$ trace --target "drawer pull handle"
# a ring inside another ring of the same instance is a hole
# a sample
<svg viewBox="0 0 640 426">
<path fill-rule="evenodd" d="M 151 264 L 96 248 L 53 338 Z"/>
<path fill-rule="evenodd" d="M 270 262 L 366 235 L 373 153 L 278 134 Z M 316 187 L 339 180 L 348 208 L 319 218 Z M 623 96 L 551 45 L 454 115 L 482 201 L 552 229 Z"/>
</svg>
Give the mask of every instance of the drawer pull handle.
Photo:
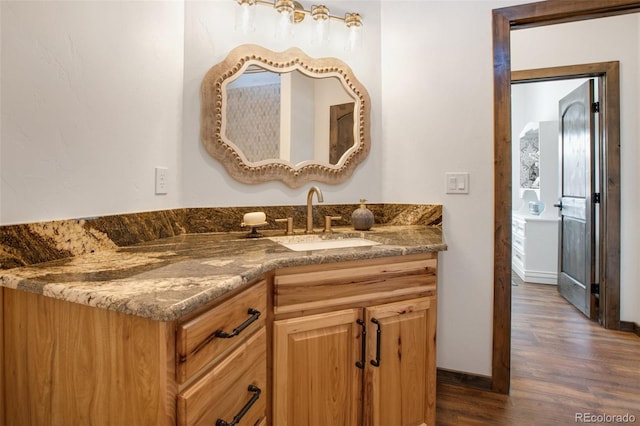
<svg viewBox="0 0 640 426">
<path fill-rule="evenodd" d="M 251 399 L 247 402 L 233 419 L 231 423 L 226 422 L 226 421 L 221 419 L 217 419 L 216 426 L 235 426 L 239 424 L 241 420 L 244 416 L 251 408 L 259 398 L 261 393 L 261 389 L 254 385 L 248 385 L 248 391 L 253 393 Z"/>
<path fill-rule="evenodd" d="M 252 316 L 244 322 L 230 333 L 228 333 L 222 330 L 218 330 L 214 332 L 201 342 L 191 351 L 190 356 L 200 351 L 216 338 L 231 338 L 236 336 L 245 329 L 252 323 L 256 321 L 259 317 L 262 314 L 257 310 L 250 308 L 247 313 Z M 187 361 L 187 355 L 180 355 L 179 362 L 182 363 Z"/>
<path fill-rule="evenodd" d="M 258 319 L 261 314 L 258 310 L 250 308 L 247 313 L 252 316 L 244 322 L 230 333 L 228 333 L 222 330 L 218 330 L 214 333 L 215 337 L 222 338 L 231 338 L 236 336 L 239 334 L 250 325 Z"/>
<path fill-rule="evenodd" d="M 375 360 L 371 360 L 370 362 L 373 366 L 378 367 L 380 366 L 380 362 L 381 340 L 381 325 L 377 318 L 373 318 L 372 317 L 371 322 L 377 325 L 376 336 L 376 358 Z"/>
<path fill-rule="evenodd" d="M 358 361 L 354 364 L 359 368 L 363 370 L 366 362 L 366 325 L 364 321 L 360 319 L 356 319 L 356 323 L 362 327 L 361 339 L 361 361 Z"/>
</svg>

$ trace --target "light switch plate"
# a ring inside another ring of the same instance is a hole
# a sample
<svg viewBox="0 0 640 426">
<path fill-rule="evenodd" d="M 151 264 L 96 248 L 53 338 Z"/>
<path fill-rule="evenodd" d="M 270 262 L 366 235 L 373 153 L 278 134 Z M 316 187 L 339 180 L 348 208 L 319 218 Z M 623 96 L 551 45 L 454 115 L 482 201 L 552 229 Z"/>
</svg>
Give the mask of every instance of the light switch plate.
<svg viewBox="0 0 640 426">
<path fill-rule="evenodd" d="M 155 194 L 168 194 L 168 168 L 164 167 L 155 167 Z"/>
<path fill-rule="evenodd" d="M 469 172 L 447 172 L 446 175 L 445 184 L 446 194 L 469 194 Z"/>
</svg>

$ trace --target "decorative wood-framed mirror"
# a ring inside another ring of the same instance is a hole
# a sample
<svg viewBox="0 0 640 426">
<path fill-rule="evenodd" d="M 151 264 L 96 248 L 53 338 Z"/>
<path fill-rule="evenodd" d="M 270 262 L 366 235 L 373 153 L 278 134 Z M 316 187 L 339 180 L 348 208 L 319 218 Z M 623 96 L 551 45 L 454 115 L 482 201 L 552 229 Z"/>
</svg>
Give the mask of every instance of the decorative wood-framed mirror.
<svg viewBox="0 0 640 426">
<path fill-rule="evenodd" d="M 346 180 L 366 157 L 370 149 L 370 99 L 367 91 L 345 63 L 335 58 L 311 58 L 296 47 L 282 52 L 274 52 L 257 45 L 242 45 L 232 50 L 224 60 L 210 69 L 204 77 L 201 89 L 201 139 L 208 153 L 223 164 L 229 174 L 238 181 L 252 184 L 278 179 L 294 189 L 310 181 L 337 184 Z"/>
</svg>

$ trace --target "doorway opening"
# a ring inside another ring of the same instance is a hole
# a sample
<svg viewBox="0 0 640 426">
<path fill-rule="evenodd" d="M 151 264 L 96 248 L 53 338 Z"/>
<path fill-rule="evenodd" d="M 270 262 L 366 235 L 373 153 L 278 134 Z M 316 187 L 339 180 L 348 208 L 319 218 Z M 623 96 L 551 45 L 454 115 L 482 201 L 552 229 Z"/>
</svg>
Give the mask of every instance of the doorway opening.
<svg viewBox="0 0 640 426">
<path fill-rule="evenodd" d="M 640 0 L 624 0 L 608 1 L 587 0 L 580 2 L 544 2 L 507 7 L 493 10 L 492 22 L 493 38 L 494 116 L 494 262 L 492 381 L 491 386 L 493 391 L 508 395 L 510 386 L 511 320 L 511 164 L 511 104 L 510 93 L 512 77 L 511 68 L 511 31 L 518 29 L 593 19 L 632 13 L 640 11 Z M 620 169 L 620 123 L 612 120 L 608 124 L 604 143 L 607 153 L 607 162 L 603 167 Z M 620 217 L 609 217 L 607 235 L 600 236 L 613 246 L 620 246 Z M 607 92 L 604 96 L 614 96 L 619 99 L 620 86 L 618 64 L 615 62 L 615 70 L 607 71 Z M 602 189 L 608 191 L 607 210 L 612 204 L 620 208 L 620 182 L 606 181 Z M 604 113 L 605 119 L 619 116 L 619 103 L 610 103 L 607 97 L 607 106 Z M 620 328 L 619 313 L 609 311 L 612 321 L 604 326 L 608 328 Z M 608 280 L 619 283 L 620 268 L 618 251 L 617 265 L 610 263 L 609 272 L 618 274 L 618 280 Z M 601 306 L 607 304 L 607 300 L 600 300 Z M 609 292 L 608 298 L 619 296 Z"/>
<path fill-rule="evenodd" d="M 512 285 L 522 282 L 555 285 L 563 297 L 587 317 L 604 325 L 609 319 L 604 315 L 605 309 L 600 309 L 600 282 L 607 277 L 600 277 L 600 254 L 609 252 L 599 239 L 602 231 L 606 232 L 606 222 L 600 222 L 600 188 L 610 173 L 613 180 L 619 180 L 618 170 L 610 171 L 599 166 L 604 160 L 603 134 L 607 131 L 603 126 L 608 123 L 598 111 L 605 106 L 599 95 L 606 86 L 606 76 L 597 72 L 588 77 L 582 72 L 576 75 L 565 75 L 557 69 L 549 69 L 549 76 L 529 81 L 532 74 L 539 77 L 540 70 L 516 71 L 512 83 L 512 162 L 513 166 L 512 187 Z M 607 290 L 617 293 L 617 283 L 602 286 L 602 298 L 605 299 Z M 613 297 L 606 309 L 618 312 L 620 302 Z M 567 121 L 568 117 L 575 116 L 575 111 L 587 111 L 578 121 Z M 582 104 L 575 99 L 576 94 L 592 96 Z M 576 66 L 588 73 L 596 64 Z M 575 129 L 577 123 L 587 126 L 582 129 Z M 575 67 L 564 67 L 575 72 L 580 71 Z M 572 107 L 565 111 L 563 105 Z M 581 155 L 577 157 L 576 147 Z"/>
</svg>

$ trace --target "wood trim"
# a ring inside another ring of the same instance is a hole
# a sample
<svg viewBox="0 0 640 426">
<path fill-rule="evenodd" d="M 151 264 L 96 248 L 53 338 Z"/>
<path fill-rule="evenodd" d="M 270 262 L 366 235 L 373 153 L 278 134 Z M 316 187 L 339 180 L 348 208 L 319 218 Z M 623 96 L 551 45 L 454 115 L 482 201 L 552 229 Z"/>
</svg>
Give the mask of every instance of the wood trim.
<svg viewBox="0 0 640 426">
<path fill-rule="evenodd" d="M 640 325 L 637 324 L 633 322 L 624 321 L 620 321 L 620 329 L 621 331 L 630 332 L 640 336 Z"/>
<path fill-rule="evenodd" d="M 494 98 L 494 249 L 494 288 L 493 323 L 492 390 L 499 393 L 508 394 L 510 385 L 511 319 L 511 130 L 510 43 L 510 34 L 509 22 L 504 15 L 494 11 L 493 18 Z"/>
<path fill-rule="evenodd" d="M 510 258 L 505 254 L 510 253 L 511 245 L 510 227 L 511 219 L 505 212 L 511 209 L 511 147 L 510 46 L 510 29 L 547 25 L 553 23 L 583 20 L 635 12 L 640 10 L 640 0 L 585 0 L 580 2 L 569 2 L 551 1 L 494 9 L 492 18 L 493 32 L 494 94 L 494 291 L 492 383 L 492 391 L 508 394 L 510 384 L 510 357 L 511 289 L 507 284 L 510 273 Z"/>
<path fill-rule="evenodd" d="M 502 14 L 510 23 L 511 29 L 519 29 L 561 23 L 593 19 L 636 12 L 638 8 L 638 2 L 634 0 L 583 0 L 579 2 L 557 1 L 543 1 L 498 9 L 497 12 Z"/>
<path fill-rule="evenodd" d="M 492 388 L 492 377 L 472 374 L 439 368 L 437 370 L 437 384 L 443 384 L 461 386 L 477 389 L 485 391 L 490 391 Z"/>
<path fill-rule="evenodd" d="M 4 406 L 5 396 L 5 377 L 4 346 L 4 302 L 3 298 L 4 292 L 4 288 L 0 288 L 0 426 L 5 426 L 5 410 Z"/>
<path fill-rule="evenodd" d="M 604 62 L 584 64 L 563 66 L 545 68 L 511 71 L 511 79 L 512 83 L 528 83 L 544 81 L 561 80 L 568 78 L 586 78 L 598 75 L 602 75 L 613 72 L 619 65 L 619 61 Z"/>
<path fill-rule="evenodd" d="M 619 62 L 609 62 L 604 64 L 604 85 L 602 89 L 605 99 L 605 108 L 602 118 L 605 130 L 603 148 L 601 155 L 603 166 L 602 176 L 606 177 L 601 189 L 603 195 L 600 207 L 601 217 L 600 235 L 601 241 L 600 266 L 600 283 L 605 291 L 600 294 L 600 309 L 604 309 L 604 316 L 601 320 L 603 326 L 609 329 L 620 329 L 620 263 L 621 201 L 620 182 L 621 176 L 620 153 L 620 87 Z"/>
</svg>

